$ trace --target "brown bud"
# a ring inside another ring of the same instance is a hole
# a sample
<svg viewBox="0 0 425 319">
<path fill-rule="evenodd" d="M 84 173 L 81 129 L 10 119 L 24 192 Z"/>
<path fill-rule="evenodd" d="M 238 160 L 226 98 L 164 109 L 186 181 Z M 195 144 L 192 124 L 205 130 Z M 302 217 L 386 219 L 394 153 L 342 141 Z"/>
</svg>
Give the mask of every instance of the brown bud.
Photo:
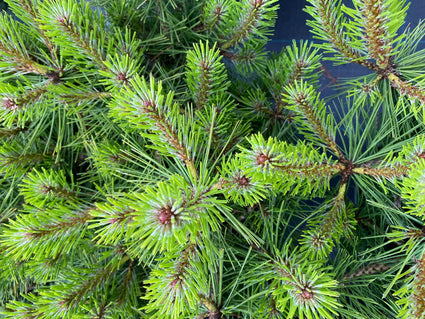
<svg viewBox="0 0 425 319">
<path fill-rule="evenodd" d="M 159 223 L 164 224 L 162 225 L 170 224 L 173 216 L 174 216 L 174 213 L 169 206 L 160 209 L 157 216 Z"/>
<path fill-rule="evenodd" d="M 303 288 L 301 292 L 301 295 L 302 299 L 306 300 L 310 300 L 313 299 L 313 292 L 308 290 L 305 288 Z"/>
<path fill-rule="evenodd" d="M 126 73 L 122 72 L 118 72 L 117 75 L 117 80 L 122 84 L 127 84 L 129 80 Z"/>
<path fill-rule="evenodd" d="M 270 159 L 268 156 L 263 153 L 261 153 L 257 156 L 256 161 L 257 159 L 257 164 L 261 166 L 265 166 L 267 161 L 271 160 Z"/>
<path fill-rule="evenodd" d="M 19 107 L 18 106 L 14 100 L 10 98 L 5 98 L 3 101 L 3 105 L 5 109 L 9 110 L 14 111 L 18 110 Z"/>
<path fill-rule="evenodd" d="M 243 176 L 236 179 L 237 184 L 241 187 L 245 187 L 249 185 L 250 184 L 250 180 L 244 175 Z"/>
</svg>

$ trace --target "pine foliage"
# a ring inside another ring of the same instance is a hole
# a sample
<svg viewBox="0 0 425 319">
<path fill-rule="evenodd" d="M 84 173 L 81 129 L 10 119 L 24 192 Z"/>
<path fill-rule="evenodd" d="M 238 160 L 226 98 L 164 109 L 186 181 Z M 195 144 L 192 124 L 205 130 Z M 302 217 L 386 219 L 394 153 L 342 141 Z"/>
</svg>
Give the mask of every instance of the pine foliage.
<svg viewBox="0 0 425 319">
<path fill-rule="evenodd" d="M 425 36 L 424 23 L 403 30 L 409 3 L 395 0 L 352 0 L 352 6 L 337 0 L 308 0 L 309 27 L 319 42 L 295 42 L 275 54 L 265 50 L 278 10 L 277 0 L 168 0 L 146 1 L 7 0 L 10 11 L 0 15 L 0 318 L 60 319 L 65 318 L 162 318 L 168 319 L 305 318 L 425 318 L 424 186 L 425 156 L 423 51 L 417 44 Z M 338 64 L 357 63 L 365 68 L 367 75 L 341 82 L 339 95 L 333 100 L 320 96 L 321 61 L 326 58 Z"/>
</svg>

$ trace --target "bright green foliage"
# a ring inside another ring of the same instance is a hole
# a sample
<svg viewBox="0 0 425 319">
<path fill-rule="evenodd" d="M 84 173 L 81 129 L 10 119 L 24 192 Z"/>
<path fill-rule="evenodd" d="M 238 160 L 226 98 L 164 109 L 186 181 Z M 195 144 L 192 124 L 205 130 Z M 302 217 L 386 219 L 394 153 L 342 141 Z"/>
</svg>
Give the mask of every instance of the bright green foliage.
<svg viewBox="0 0 425 319">
<path fill-rule="evenodd" d="M 298 115 L 294 119 L 300 123 L 301 130 L 304 134 L 307 140 L 312 141 L 317 141 L 321 144 L 327 145 L 331 151 L 335 153 L 335 155 L 340 155 L 338 148 L 334 142 L 336 134 L 334 119 L 331 115 L 327 115 L 326 108 L 324 101 L 320 99 L 319 94 L 317 94 L 312 86 L 308 86 L 306 82 L 301 81 L 300 84 L 295 83 L 295 87 L 290 86 L 285 96 L 285 100 L 288 109 L 293 111 Z"/>
<path fill-rule="evenodd" d="M 153 141 L 154 147 L 162 153 L 175 157 L 183 161 L 189 166 L 193 156 L 192 153 L 196 151 L 196 141 L 193 135 L 196 131 L 189 127 L 190 122 L 184 116 L 179 114 L 179 107 L 173 100 L 173 92 L 167 94 L 163 91 L 161 81 L 157 84 L 151 76 L 149 83 L 143 78 L 138 78 L 130 82 L 130 86 L 122 90 L 117 94 L 115 99 L 109 106 L 112 112 L 112 116 L 129 121 L 134 127 L 142 132 L 147 129 L 150 133 L 143 134 Z M 194 149 L 191 153 L 190 149 Z"/>
<path fill-rule="evenodd" d="M 265 194 L 266 190 L 271 191 L 271 185 L 259 179 L 254 179 L 249 176 L 248 172 L 243 170 L 243 163 L 240 158 L 234 158 L 230 161 L 223 164 L 221 175 L 220 186 L 224 192 L 224 194 L 235 202 L 243 206 L 252 205 L 259 202 L 266 197 Z"/>
<path fill-rule="evenodd" d="M 29 73 L 44 74 L 51 69 L 35 61 L 35 57 L 31 56 L 33 54 L 37 54 L 38 49 L 36 45 L 37 42 L 33 41 L 35 38 L 33 34 L 24 31 L 24 26 L 20 23 L 14 21 L 13 18 L 7 15 L 3 15 L 0 17 L 1 33 L 1 54 L 2 58 L 1 67 L 3 72 L 8 73 L 12 72 L 16 74 L 24 74 Z"/>
<path fill-rule="evenodd" d="M 26 173 L 31 167 L 37 166 L 46 160 L 49 160 L 49 157 L 42 153 L 38 151 L 37 146 L 32 144 L 29 150 L 24 146 L 23 142 L 18 139 L 16 139 L 11 142 L 9 141 L 4 141 L 0 147 L 0 173 L 6 176 L 13 173 L 15 175 L 17 174 L 22 175 Z"/>
<path fill-rule="evenodd" d="M 43 86 L 32 86 L 29 82 L 27 85 L 23 85 L 17 81 L 17 85 L 7 84 L 2 87 L 2 92 L 1 94 L 3 107 L 1 111 L 1 119 L 3 120 L 6 127 L 10 127 L 14 124 L 24 127 L 26 121 L 33 121 L 34 113 L 41 112 L 46 108 L 45 100 L 43 97 L 47 92 L 47 88 Z"/>
<path fill-rule="evenodd" d="M 422 159 L 416 163 L 412 169 L 409 178 L 404 179 L 403 188 L 403 198 L 409 201 L 406 203 L 410 208 L 409 212 L 419 216 L 423 219 L 425 218 L 424 214 L 425 206 L 424 207 L 425 202 L 424 175 L 425 161 Z"/>
<path fill-rule="evenodd" d="M 288 47 L 277 55 L 268 60 L 266 69 L 263 75 L 264 77 L 265 83 L 270 90 L 274 97 L 279 98 L 284 92 L 284 85 L 293 84 L 302 79 L 307 80 L 311 83 L 315 83 L 321 73 L 317 71 L 320 67 L 320 54 L 318 54 L 318 50 L 313 47 L 311 43 L 307 42 L 302 42 L 298 44 L 294 41 L 292 45 Z"/>
<path fill-rule="evenodd" d="M 244 149 L 240 155 L 241 165 L 246 171 L 249 177 L 252 177 L 254 181 L 261 181 L 272 185 L 274 189 L 278 189 L 282 193 L 291 193 L 293 196 L 299 193 L 304 196 L 309 195 L 321 196 L 329 187 L 330 178 L 341 169 L 341 165 L 331 158 L 328 158 L 324 149 L 320 151 L 312 146 L 300 141 L 297 145 L 286 144 L 288 143 L 277 141 L 271 137 L 266 141 L 261 134 L 251 136 L 249 140 L 252 149 Z"/>
<path fill-rule="evenodd" d="M 387 67 L 390 57 L 396 55 L 397 51 L 392 49 L 396 47 L 395 43 L 399 41 L 403 36 L 396 38 L 398 32 L 403 25 L 407 10 L 406 1 L 392 0 L 376 1 L 362 0 L 353 1 L 354 9 L 348 7 L 344 5 L 342 7 L 342 12 L 346 13 L 353 20 L 349 23 L 345 23 L 346 31 L 349 36 L 350 46 L 361 52 L 368 52 L 366 58 L 371 59 L 375 59 L 379 67 Z"/>
<path fill-rule="evenodd" d="M 355 212 L 351 207 L 347 207 L 343 195 L 346 187 L 341 187 L 337 196 L 330 201 L 325 203 L 318 210 L 313 218 L 308 221 L 308 228 L 304 232 L 300 241 L 302 251 L 311 258 L 316 258 L 321 259 L 329 255 L 335 247 L 335 244 L 339 243 L 342 238 L 348 238 L 352 237 L 358 221 L 355 218 Z"/>
<path fill-rule="evenodd" d="M 188 87 L 193 97 L 195 104 L 198 109 L 203 108 L 208 106 L 212 106 L 210 100 L 212 91 L 214 95 L 221 96 L 223 92 L 225 92 L 230 83 L 226 83 L 227 78 L 224 65 L 221 61 L 222 57 L 217 49 L 214 47 L 210 49 L 207 42 L 205 46 L 202 42 L 198 45 L 195 45 L 193 50 L 189 50 L 187 57 L 187 65 L 188 69 L 186 74 Z"/>
<path fill-rule="evenodd" d="M 126 151 L 118 142 L 109 140 L 104 141 L 97 144 L 92 144 L 88 146 L 90 149 L 90 158 L 97 172 L 107 178 L 118 173 L 126 163 L 125 152 Z"/>
<path fill-rule="evenodd" d="M 276 314 L 271 318 L 282 318 L 284 313 L 286 318 L 330 318 L 336 314 L 336 310 L 340 305 L 337 300 L 338 296 L 337 287 L 338 283 L 332 277 L 327 267 L 320 261 L 311 262 L 302 257 L 302 255 L 294 250 L 290 251 L 290 245 L 283 247 L 284 251 L 275 251 L 277 258 L 265 264 L 259 264 L 252 270 L 260 274 L 257 278 L 258 284 L 268 286 L 268 294 L 264 295 L 265 308 L 259 309 L 256 315 L 260 318 L 269 318 L 270 314 Z"/>
<path fill-rule="evenodd" d="M 21 194 L 24 196 L 25 201 L 29 202 L 41 209 L 47 206 L 51 206 L 62 202 L 75 203 L 78 201 L 78 193 L 74 186 L 67 183 L 64 171 L 55 171 L 53 170 L 47 171 L 42 167 L 42 171 L 33 170 L 25 176 L 20 187 Z"/>
<path fill-rule="evenodd" d="M 273 296 L 277 301 L 276 306 L 282 312 L 288 312 L 288 318 L 293 318 L 296 314 L 300 317 L 313 318 L 318 318 L 322 317 L 327 318 L 331 317 L 332 313 L 336 314 L 335 309 L 339 306 L 336 300 L 338 293 L 334 291 L 336 287 L 337 282 L 331 278 L 325 273 L 317 271 L 315 268 L 320 266 L 305 261 L 296 267 L 293 272 L 294 265 L 284 261 L 285 262 L 278 262 L 276 274 L 271 285 L 278 288 L 273 292 Z M 307 267 L 306 263 L 310 263 Z"/>
<path fill-rule="evenodd" d="M 392 49 L 397 47 L 397 42 L 404 37 L 397 37 L 397 34 L 404 23 L 407 8 L 406 1 L 390 0 L 384 0 L 380 1 L 372 0 L 353 0 L 354 8 L 347 7 L 340 1 L 318 0 L 309 0 L 309 5 L 306 10 L 314 19 L 308 22 L 316 37 L 326 41 L 320 46 L 328 52 L 336 53 L 334 60 L 353 61 L 362 64 L 367 59 L 376 59 L 377 65 L 385 69 L 390 62 L 390 57 L 396 53 Z"/>
<path fill-rule="evenodd" d="M 403 31 L 408 2 L 391 0 L 353 0 L 353 7 L 338 0 L 309 0 L 306 10 L 311 16 L 310 27 L 320 42 L 295 42 L 274 54 L 264 49 L 276 18 L 277 0 L 169 0 L 145 1 L 7 0 L 15 19 L 5 12 L 0 21 L 0 317 L 56 319 L 95 318 L 242 319 L 423 318 L 425 314 L 424 195 L 425 150 L 423 61 L 425 53 L 416 47 L 425 35 L 424 23 Z M 321 96 L 322 56 L 339 63 L 357 63 L 369 70 L 367 75 L 339 83 L 337 100 Z"/>
<path fill-rule="evenodd" d="M 189 245 L 181 252 L 174 253 L 170 252 L 166 258 L 159 260 L 159 266 L 152 274 L 150 279 L 146 282 L 148 285 L 148 291 L 145 298 L 150 301 L 145 308 L 148 314 L 152 313 L 151 318 L 166 318 L 175 319 L 180 318 L 182 313 L 192 313 L 196 316 L 199 305 L 196 301 L 201 296 L 206 296 L 208 292 L 208 280 L 199 256 L 200 252 L 196 251 L 192 245 Z"/>
<path fill-rule="evenodd" d="M 91 218 L 87 212 L 74 209 L 65 206 L 57 205 L 54 209 L 46 209 L 42 210 L 36 209 L 30 209 L 28 213 L 20 215 L 15 221 L 11 221 L 2 234 L 2 244 L 8 247 L 8 255 L 12 256 L 14 260 L 25 260 L 33 258 L 40 260 L 54 258 L 61 254 L 69 254 L 84 236 L 87 221 Z"/>
<path fill-rule="evenodd" d="M 228 34 L 227 41 L 223 44 L 223 48 L 233 47 L 239 45 L 247 45 L 244 41 L 249 42 L 251 39 L 251 35 L 265 39 L 267 35 L 270 35 L 270 28 L 274 23 L 275 13 L 276 9 L 275 0 L 262 0 L 258 1 L 250 0 L 243 0 L 239 2 L 233 1 L 228 4 L 230 8 L 227 19 L 224 20 L 222 33 Z M 235 9 L 231 8 L 235 5 Z"/>
<path fill-rule="evenodd" d="M 155 189 L 147 187 L 144 193 L 139 195 L 135 194 L 131 201 L 135 203 L 129 207 L 134 209 L 134 224 L 137 228 L 132 235 L 132 245 L 128 248 L 137 255 L 145 255 L 147 249 L 154 253 L 165 250 L 170 251 L 174 247 L 183 245 L 186 241 L 195 242 L 198 236 L 217 230 L 220 217 L 219 211 L 214 206 L 220 204 L 211 196 L 215 193 L 206 189 L 192 188 L 181 176 L 173 176 L 167 183 L 160 182 Z"/>
<path fill-rule="evenodd" d="M 91 211 L 90 213 L 93 218 L 89 228 L 93 228 L 96 229 L 96 236 L 94 239 L 98 244 L 113 245 L 118 245 L 124 238 L 126 234 L 130 235 L 131 233 L 129 225 L 133 218 L 135 210 L 130 207 L 130 200 L 124 197 L 120 198 L 118 193 L 115 198 L 108 198 L 108 202 L 104 203 L 96 203 L 97 208 Z"/>
</svg>

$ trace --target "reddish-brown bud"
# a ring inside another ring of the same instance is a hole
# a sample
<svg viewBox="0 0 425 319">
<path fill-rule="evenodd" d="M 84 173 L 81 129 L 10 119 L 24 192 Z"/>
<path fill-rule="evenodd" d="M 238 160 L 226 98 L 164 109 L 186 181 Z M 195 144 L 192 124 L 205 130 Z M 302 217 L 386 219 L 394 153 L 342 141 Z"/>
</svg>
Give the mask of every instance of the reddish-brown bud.
<svg viewBox="0 0 425 319">
<path fill-rule="evenodd" d="M 175 288 L 176 286 L 179 282 L 180 281 L 179 278 L 177 278 L 173 280 L 170 284 L 171 287 Z"/>
<path fill-rule="evenodd" d="M 147 108 L 148 108 L 152 107 L 153 103 L 149 100 L 145 101 L 143 101 L 142 105 Z"/>
<path fill-rule="evenodd" d="M 58 17 L 57 21 L 60 23 L 64 25 L 67 24 L 68 20 L 68 18 L 66 17 L 61 17 L 63 16 L 59 17 Z"/>
<path fill-rule="evenodd" d="M 118 222 L 119 218 L 111 218 L 109 221 L 110 224 L 114 224 Z"/>
<path fill-rule="evenodd" d="M 53 187 L 49 185 L 43 184 L 40 187 L 40 189 L 41 193 L 45 194 L 49 194 L 53 189 Z"/>
<path fill-rule="evenodd" d="M 261 166 L 265 166 L 267 161 L 271 160 L 270 159 L 268 156 L 263 153 L 261 153 L 257 156 L 256 161 L 257 159 L 257 164 Z"/>
<path fill-rule="evenodd" d="M 7 98 L 3 100 L 3 104 L 4 108 L 12 111 L 16 111 L 19 107 L 18 106 L 14 100 L 10 98 Z"/>
<path fill-rule="evenodd" d="M 264 4 L 263 0 L 254 0 L 254 6 L 258 8 L 262 6 Z"/>
<path fill-rule="evenodd" d="M 301 295 L 302 299 L 306 300 L 310 300 L 313 299 L 313 292 L 308 290 L 305 288 L 303 288 L 301 292 Z"/>
<path fill-rule="evenodd" d="M 245 175 L 242 176 L 237 178 L 236 180 L 237 184 L 241 187 L 245 187 L 249 185 L 250 183 L 249 177 L 248 179 Z"/>
<path fill-rule="evenodd" d="M 117 72 L 117 80 L 122 84 L 127 84 L 129 79 L 128 80 L 127 74 L 123 72 L 119 72 L 118 74 Z"/>
<path fill-rule="evenodd" d="M 170 224 L 173 216 L 174 216 L 174 213 L 169 206 L 160 209 L 157 216 L 159 223 L 164 224 L 162 225 Z"/>
</svg>

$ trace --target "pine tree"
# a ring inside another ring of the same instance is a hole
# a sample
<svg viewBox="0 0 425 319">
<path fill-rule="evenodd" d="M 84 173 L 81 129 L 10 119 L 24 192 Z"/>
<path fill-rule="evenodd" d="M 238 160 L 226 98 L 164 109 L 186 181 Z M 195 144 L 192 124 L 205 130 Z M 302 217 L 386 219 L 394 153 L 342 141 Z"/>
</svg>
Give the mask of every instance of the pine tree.
<svg viewBox="0 0 425 319">
<path fill-rule="evenodd" d="M 267 52 L 265 46 L 272 33 L 278 7 L 276 0 L 163 0 L 147 1 L 7 0 L 10 11 L 0 16 L 0 198 L 0 317 L 5 318 L 166 318 L 170 319 L 303 318 L 425 318 L 425 234 L 424 213 L 425 129 L 424 124 L 425 86 L 422 71 L 425 53 L 417 44 L 425 35 L 425 24 L 403 30 L 408 3 L 398 0 L 352 0 L 352 7 L 339 0 L 308 0 L 309 27 L 318 41 L 291 44 L 278 53 Z M 355 63 L 365 67 L 365 76 L 343 80 L 337 88 L 337 97 L 320 97 L 320 80 L 323 58 L 339 64 Z"/>
</svg>

